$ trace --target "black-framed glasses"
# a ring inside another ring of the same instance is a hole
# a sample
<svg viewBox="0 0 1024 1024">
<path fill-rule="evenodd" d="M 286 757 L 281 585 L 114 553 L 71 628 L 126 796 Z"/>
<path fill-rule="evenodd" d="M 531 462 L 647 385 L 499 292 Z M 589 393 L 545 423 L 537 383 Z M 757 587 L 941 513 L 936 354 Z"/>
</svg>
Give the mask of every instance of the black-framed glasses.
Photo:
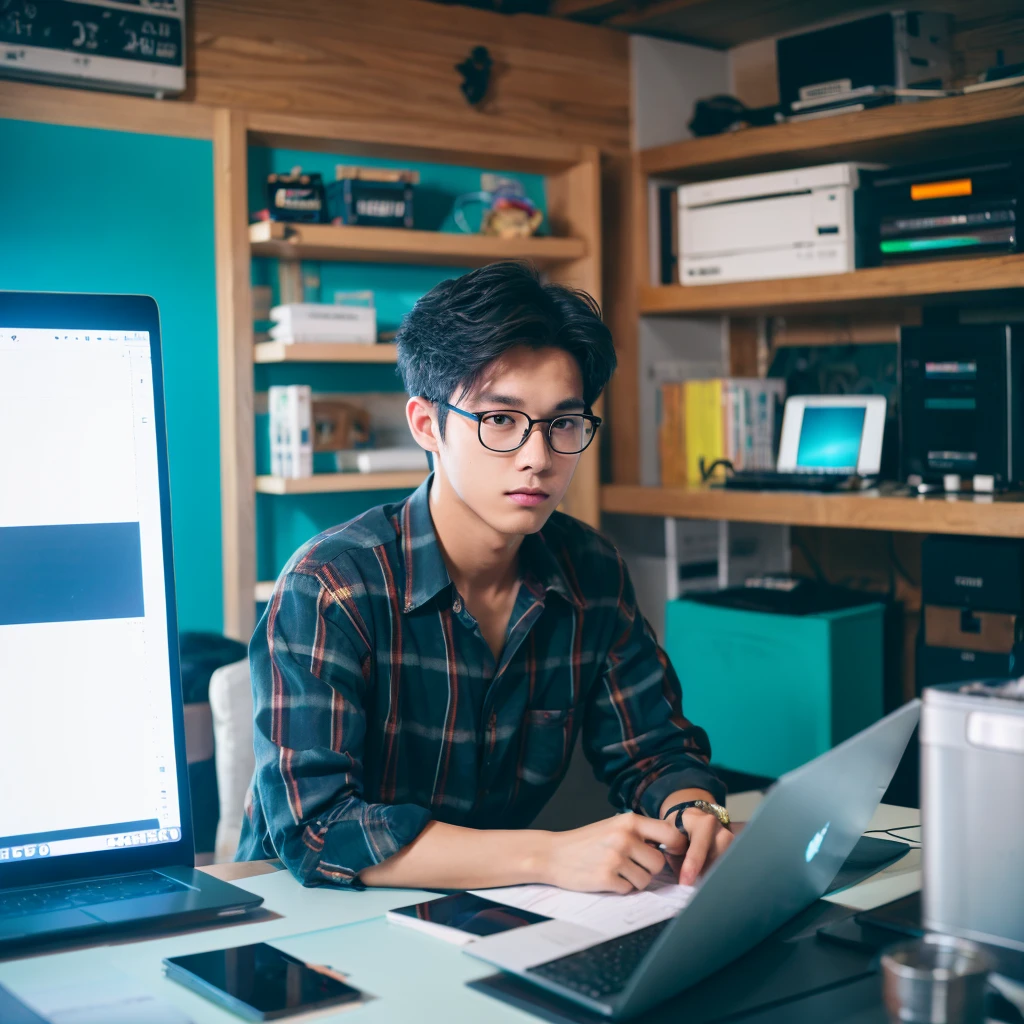
<svg viewBox="0 0 1024 1024">
<path fill-rule="evenodd" d="M 439 402 L 444 408 L 478 422 L 478 436 L 481 444 L 490 450 L 503 453 L 515 451 L 526 442 L 535 424 L 547 424 L 546 439 L 552 451 L 561 454 L 577 454 L 583 451 L 590 445 L 602 421 L 599 417 L 581 413 L 567 413 L 551 418 L 535 419 L 520 411 L 514 410 L 492 410 L 478 413 L 464 410 L 445 402 Z"/>
</svg>

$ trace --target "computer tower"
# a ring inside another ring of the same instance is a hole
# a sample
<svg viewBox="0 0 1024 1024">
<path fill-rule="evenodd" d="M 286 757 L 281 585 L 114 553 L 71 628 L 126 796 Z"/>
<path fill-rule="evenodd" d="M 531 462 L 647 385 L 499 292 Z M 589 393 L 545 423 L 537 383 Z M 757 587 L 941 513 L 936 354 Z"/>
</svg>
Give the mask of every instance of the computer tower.
<svg viewBox="0 0 1024 1024">
<path fill-rule="evenodd" d="M 976 477 L 990 478 L 991 490 L 1008 490 L 1024 480 L 1024 329 L 1021 325 L 985 324 L 944 327 L 903 327 L 900 333 L 900 421 L 902 478 L 913 485 L 941 484 L 945 475 L 956 474 L 969 482 Z"/>
</svg>

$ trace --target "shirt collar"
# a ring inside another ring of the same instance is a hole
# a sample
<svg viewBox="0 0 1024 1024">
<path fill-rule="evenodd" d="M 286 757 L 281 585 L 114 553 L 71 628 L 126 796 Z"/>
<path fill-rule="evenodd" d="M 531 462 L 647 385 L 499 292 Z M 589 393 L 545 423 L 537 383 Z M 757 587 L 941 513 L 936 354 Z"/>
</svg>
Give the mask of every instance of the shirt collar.
<svg viewBox="0 0 1024 1024">
<path fill-rule="evenodd" d="M 433 477 L 432 472 L 407 500 L 401 514 L 401 528 L 406 577 L 405 586 L 404 611 L 408 613 L 428 602 L 452 582 L 440 551 L 429 507 L 429 492 Z M 562 564 L 541 532 L 525 536 L 520 554 L 521 574 L 528 584 L 535 582 L 544 591 L 553 590 L 578 607 L 582 603 L 576 590 L 570 583 Z"/>
</svg>

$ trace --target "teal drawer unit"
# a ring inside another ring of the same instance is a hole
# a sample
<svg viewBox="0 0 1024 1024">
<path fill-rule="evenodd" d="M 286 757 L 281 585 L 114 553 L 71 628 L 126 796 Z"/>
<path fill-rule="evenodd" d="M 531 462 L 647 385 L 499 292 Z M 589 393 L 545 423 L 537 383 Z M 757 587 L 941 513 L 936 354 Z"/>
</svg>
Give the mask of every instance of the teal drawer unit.
<svg viewBox="0 0 1024 1024">
<path fill-rule="evenodd" d="M 681 680 L 685 717 L 706 729 L 711 741 L 714 763 L 734 770 L 776 777 L 810 760 L 880 718 L 883 713 L 883 605 L 875 603 L 803 616 L 783 615 L 732 609 L 685 600 L 667 602 L 665 648 Z"/>
</svg>

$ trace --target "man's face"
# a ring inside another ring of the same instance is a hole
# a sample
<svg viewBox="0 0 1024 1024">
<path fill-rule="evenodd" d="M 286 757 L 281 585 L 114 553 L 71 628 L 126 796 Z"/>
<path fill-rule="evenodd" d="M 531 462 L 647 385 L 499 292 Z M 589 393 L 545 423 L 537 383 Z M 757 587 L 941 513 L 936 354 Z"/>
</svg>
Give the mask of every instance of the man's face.
<svg viewBox="0 0 1024 1024">
<path fill-rule="evenodd" d="M 483 446 L 478 437 L 478 422 L 449 411 L 439 455 L 443 470 L 456 494 L 476 515 L 494 529 L 505 534 L 527 534 L 539 531 L 564 496 L 581 455 L 554 453 L 547 441 L 548 424 L 535 424 L 525 443 L 513 452 L 495 452 Z M 486 369 L 477 386 L 460 402 L 455 394 L 449 401 L 474 414 L 508 409 L 523 412 L 535 419 L 556 419 L 560 414 L 584 412 L 582 377 L 576 358 L 561 349 L 520 347 L 512 349 Z"/>
</svg>

